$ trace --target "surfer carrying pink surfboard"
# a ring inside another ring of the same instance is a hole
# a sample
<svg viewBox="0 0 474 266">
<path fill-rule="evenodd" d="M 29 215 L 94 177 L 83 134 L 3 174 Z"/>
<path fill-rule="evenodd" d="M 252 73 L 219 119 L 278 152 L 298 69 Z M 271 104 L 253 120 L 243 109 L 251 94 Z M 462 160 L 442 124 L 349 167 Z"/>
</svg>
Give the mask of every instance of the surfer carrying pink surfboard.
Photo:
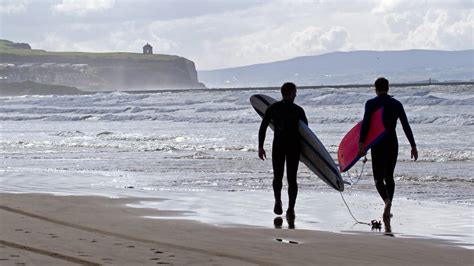
<svg viewBox="0 0 474 266">
<path fill-rule="evenodd" d="M 365 156 L 364 142 L 369 132 L 370 121 L 372 114 L 377 110 L 383 107 L 383 113 L 382 118 L 384 126 L 387 132 L 371 149 L 372 165 L 373 174 L 376 187 L 379 194 L 384 201 L 385 205 L 383 216 L 389 218 L 392 204 L 395 187 L 394 176 L 394 170 L 396 165 L 398 154 L 398 141 L 395 128 L 396 128 L 397 120 L 400 119 L 404 132 L 410 143 L 411 147 L 411 157 L 416 161 L 418 158 L 418 153 L 412 131 L 402 104 L 397 100 L 388 94 L 389 86 L 389 81 L 382 77 L 375 80 L 375 89 L 376 97 L 367 101 L 365 105 L 365 111 L 360 133 L 358 149 L 358 156 Z"/>
</svg>

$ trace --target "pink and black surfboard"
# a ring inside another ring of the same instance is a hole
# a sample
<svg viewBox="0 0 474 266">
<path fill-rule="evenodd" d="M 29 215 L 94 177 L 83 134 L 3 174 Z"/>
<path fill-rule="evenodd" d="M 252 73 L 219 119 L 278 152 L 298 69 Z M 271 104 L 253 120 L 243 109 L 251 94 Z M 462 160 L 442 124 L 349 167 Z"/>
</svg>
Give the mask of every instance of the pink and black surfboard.
<svg viewBox="0 0 474 266">
<path fill-rule="evenodd" d="M 358 145 L 362 122 L 360 121 L 346 134 L 342 140 L 339 145 L 338 152 L 338 156 L 339 168 L 341 172 L 346 172 L 361 158 L 358 154 Z M 386 134 L 386 130 L 383 124 L 382 116 L 383 114 L 383 108 L 379 108 L 377 111 L 372 114 L 368 134 L 364 143 L 364 148 L 366 152 L 372 147 Z"/>
</svg>

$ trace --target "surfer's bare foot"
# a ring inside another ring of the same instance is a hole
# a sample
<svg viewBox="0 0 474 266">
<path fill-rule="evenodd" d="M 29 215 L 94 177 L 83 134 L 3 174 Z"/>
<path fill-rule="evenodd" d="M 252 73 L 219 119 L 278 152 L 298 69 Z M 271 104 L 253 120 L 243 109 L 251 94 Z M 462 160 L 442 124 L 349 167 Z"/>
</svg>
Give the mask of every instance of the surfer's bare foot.
<svg viewBox="0 0 474 266">
<path fill-rule="evenodd" d="M 288 209 L 286 213 L 286 216 L 287 220 L 294 220 L 295 218 L 295 214 L 294 209 Z"/>
<path fill-rule="evenodd" d="M 276 200 L 278 201 L 275 201 L 274 209 L 274 213 L 277 215 L 281 215 L 283 212 L 282 208 L 282 204 L 281 200 Z"/>
<path fill-rule="evenodd" d="M 387 200 L 385 203 L 384 214 L 383 212 L 383 217 L 391 217 L 391 212 L 390 214 L 392 204 L 391 201 Z"/>
</svg>

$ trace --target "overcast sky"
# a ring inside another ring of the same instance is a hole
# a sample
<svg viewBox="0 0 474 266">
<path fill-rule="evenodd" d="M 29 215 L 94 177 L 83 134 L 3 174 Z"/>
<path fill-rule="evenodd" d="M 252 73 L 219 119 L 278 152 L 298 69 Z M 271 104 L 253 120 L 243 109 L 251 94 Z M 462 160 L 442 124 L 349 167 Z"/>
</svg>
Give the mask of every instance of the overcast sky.
<svg viewBox="0 0 474 266">
<path fill-rule="evenodd" d="M 34 48 L 52 51 L 127 52 L 141 52 L 142 46 L 148 42 L 154 47 L 154 52 L 183 56 L 195 62 L 198 70 L 230 67 L 282 60 L 300 56 L 313 55 L 334 51 L 426 49 L 456 50 L 473 49 L 474 0 L 347 0 L 343 1 L 329 0 L 312 1 L 292 0 L 287 1 L 223 0 L 206 1 L 202 0 L 7 0 L 0 0 L 0 38 L 18 42 L 28 42 Z"/>
</svg>

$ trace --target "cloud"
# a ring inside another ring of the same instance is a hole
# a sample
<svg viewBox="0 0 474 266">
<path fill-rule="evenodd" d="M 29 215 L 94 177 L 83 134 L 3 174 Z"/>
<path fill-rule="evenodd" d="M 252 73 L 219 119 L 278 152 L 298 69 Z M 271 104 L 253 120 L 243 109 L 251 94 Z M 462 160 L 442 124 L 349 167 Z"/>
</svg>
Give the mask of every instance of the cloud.
<svg viewBox="0 0 474 266">
<path fill-rule="evenodd" d="M 31 0 L 0 0 L 0 14 L 13 14 L 18 13 L 25 12 L 27 8 L 31 2 Z"/>
<path fill-rule="evenodd" d="M 437 7 L 428 8 L 422 12 L 418 10 L 413 10 L 400 13 L 389 13 L 384 18 L 384 22 L 388 30 L 386 40 L 391 40 L 392 47 L 407 48 L 442 49 L 454 50 L 455 49 L 472 49 L 474 45 L 474 41 L 473 37 L 474 13 L 472 9 L 463 10 L 453 9 L 448 9 Z"/>
<path fill-rule="evenodd" d="M 347 30 L 343 27 L 338 26 L 332 27 L 326 30 L 318 27 L 310 26 L 302 30 L 294 33 L 293 32 L 290 43 L 285 52 L 290 52 L 293 54 L 298 54 L 305 53 L 303 54 L 319 53 L 325 51 L 331 51 L 339 49 L 343 47 L 346 43 L 348 36 Z"/>
<path fill-rule="evenodd" d="M 416 12 L 415 13 L 409 12 L 405 12 L 401 13 L 396 13 L 385 15 L 384 22 L 388 28 L 391 32 L 396 34 L 401 33 L 407 33 L 416 28 L 420 26 L 423 22 L 423 14 Z"/>
<path fill-rule="evenodd" d="M 54 12 L 60 13 L 77 15 L 81 16 L 87 14 L 85 13 L 110 9 L 115 5 L 115 0 L 62 0 L 62 2 L 54 5 L 51 7 Z"/>
<path fill-rule="evenodd" d="M 348 33 L 346 29 L 342 27 L 334 27 L 329 30 L 329 31 L 325 33 L 321 36 L 320 41 L 325 50 L 326 50 L 330 51 L 339 49 L 343 47 L 344 47 L 348 37 Z"/>
<path fill-rule="evenodd" d="M 456 49 L 471 49 L 474 45 L 473 33 L 474 17 L 474 11 L 461 12 L 464 19 L 459 19 L 458 14 L 454 14 L 445 10 L 431 10 L 423 17 L 423 23 L 408 33 L 406 39 L 410 41 L 414 46 L 420 47 L 440 49 L 453 49 L 450 47 L 456 47 Z"/>
<path fill-rule="evenodd" d="M 408 3 L 410 6 L 410 1 L 390 0 L 379 0 L 381 1 L 377 1 L 375 7 L 370 11 L 373 13 L 378 14 L 390 12 L 394 12 L 398 9 L 405 9 Z"/>
</svg>

